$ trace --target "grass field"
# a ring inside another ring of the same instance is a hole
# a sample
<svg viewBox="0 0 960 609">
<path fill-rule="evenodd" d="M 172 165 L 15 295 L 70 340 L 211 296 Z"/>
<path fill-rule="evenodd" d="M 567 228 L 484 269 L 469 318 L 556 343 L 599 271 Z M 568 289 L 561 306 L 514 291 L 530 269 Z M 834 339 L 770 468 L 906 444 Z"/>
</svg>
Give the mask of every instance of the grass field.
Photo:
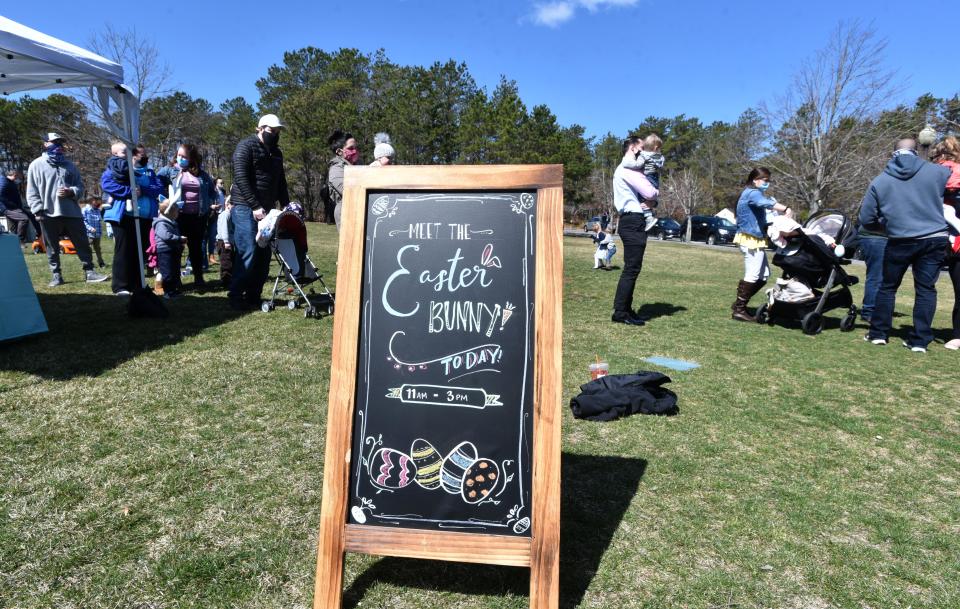
<svg viewBox="0 0 960 609">
<path fill-rule="evenodd" d="M 654 319 L 641 329 L 609 323 L 609 307 L 618 273 L 593 272 L 589 240 L 566 238 L 565 257 L 561 606 L 601 608 L 954 608 L 960 606 L 960 443 L 958 355 L 942 348 L 953 300 L 948 281 L 941 282 L 937 343 L 924 355 L 909 353 L 894 340 L 884 348 L 864 343 L 862 326 L 851 334 L 838 331 L 840 312 L 833 312 L 821 336 L 804 336 L 799 329 L 732 322 L 729 308 L 742 265 L 739 253 L 665 243 L 649 246 L 636 298 Z M 44 257 L 27 255 L 50 333 L 0 346 L 0 608 L 308 607 L 311 603 L 320 507 L 332 319 L 309 320 L 287 310 L 239 315 L 228 309 L 223 291 L 192 295 L 171 304 L 170 320 L 130 320 L 106 284 L 84 285 L 76 258 L 66 260 L 67 285 L 50 290 Z M 526 607 L 526 570 L 348 555 L 344 606 L 406 608 Z M 657 355 L 696 361 L 701 368 L 671 374 L 681 413 L 670 418 L 637 416 L 606 424 L 573 420 L 567 407 L 595 354 L 608 360 L 614 373 L 657 368 L 642 359 Z M 333 277 L 336 235 L 330 226 L 310 226 L 314 260 Z M 906 288 L 898 301 L 895 334 L 911 322 L 912 290 Z"/>
</svg>

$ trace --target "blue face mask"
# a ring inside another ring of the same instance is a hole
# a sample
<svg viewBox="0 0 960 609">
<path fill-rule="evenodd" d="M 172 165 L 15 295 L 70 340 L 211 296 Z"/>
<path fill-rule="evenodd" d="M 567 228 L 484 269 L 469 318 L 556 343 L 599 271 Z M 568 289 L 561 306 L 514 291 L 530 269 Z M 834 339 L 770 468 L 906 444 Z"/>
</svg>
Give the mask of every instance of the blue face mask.
<svg viewBox="0 0 960 609">
<path fill-rule="evenodd" d="M 182 158 L 178 158 L 178 164 L 180 168 L 185 169 L 189 166 L 189 160 L 181 157 Z"/>
<path fill-rule="evenodd" d="M 54 163 L 59 163 L 63 162 L 64 158 L 64 154 L 62 146 L 58 145 L 54 145 L 46 148 L 46 153 L 49 160 Z"/>
<path fill-rule="evenodd" d="M 763 182 L 756 188 L 762 192 L 766 192 L 770 186 L 769 182 Z"/>
</svg>

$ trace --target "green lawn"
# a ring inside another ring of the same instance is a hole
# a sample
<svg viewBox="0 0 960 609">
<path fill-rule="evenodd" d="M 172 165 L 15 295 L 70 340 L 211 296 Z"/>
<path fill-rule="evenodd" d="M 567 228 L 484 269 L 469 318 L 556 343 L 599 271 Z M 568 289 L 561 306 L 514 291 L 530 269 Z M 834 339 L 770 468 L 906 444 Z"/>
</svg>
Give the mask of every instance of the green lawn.
<svg viewBox="0 0 960 609">
<path fill-rule="evenodd" d="M 836 310 L 822 335 L 809 338 L 796 329 L 732 322 L 729 308 L 743 264 L 738 253 L 661 242 L 649 246 L 636 300 L 657 317 L 642 329 L 609 323 L 609 308 L 618 273 L 593 272 L 590 241 L 566 239 L 561 607 L 827 608 L 960 607 L 960 447 L 958 355 L 943 349 L 953 298 L 948 281 L 941 282 L 937 342 L 926 355 L 912 354 L 898 344 L 878 348 L 861 341 L 864 329 L 841 334 Z M 84 285 L 76 258 L 66 260 L 67 285 L 50 290 L 44 257 L 27 255 L 50 333 L 0 346 L 0 608 L 310 607 L 321 491 L 332 319 L 310 320 L 286 310 L 240 315 L 229 310 L 222 291 L 193 295 L 171 304 L 170 320 L 130 320 L 106 284 Z M 527 606 L 527 570 L 348 555 L 345 606 L 405 608 L 457 607 L 516 608 Z M 596 354 L 608 360 L 614 373 L 657 368 L 641 360 L 653 354 L 697 361 L 700 369 L 671 373 L 682 411 L 672 418 L 638 416 L 606 424 L 572 420 L 566 404 L 588 377 L 586 367 Z M 331 227 L 310 225 L 314 261 L 333 278 L 336 236 Z M 911 289 L 898 300 L 897 334 L 910 322 Z"/>
</svg>

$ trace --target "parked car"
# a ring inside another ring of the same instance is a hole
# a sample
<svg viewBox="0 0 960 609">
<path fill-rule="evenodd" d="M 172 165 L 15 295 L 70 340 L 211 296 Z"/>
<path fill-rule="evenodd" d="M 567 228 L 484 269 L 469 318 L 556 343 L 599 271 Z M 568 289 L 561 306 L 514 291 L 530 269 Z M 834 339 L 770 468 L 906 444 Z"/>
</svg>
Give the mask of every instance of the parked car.
<svg viewBox="0 0 960 609">
<path fill-rule="evenodd" d="M 584 227 L 584 231 L 589 232 L 594 232 L 596 224 L 603 227 L 605 219 L 609 223 L 609 217 L 601 216 L 594 216 L 585 223 Z"/>
<path fill-rule="evenodd" d="M 736 234 L 736 225 L 726 219 L 715 216 L 699 216 L 695 215 L 686 219 L 680 229 L 680 238 L 685 241 L 687 232 L 687 223 L 692 221 L 691 241 L 704 241 L 710 245 L 730 243 Z"/>
<path fill-rule="evenodd" d="M 681 226 L 678 222 L 671 218 L 660 218 L 654 227 L 650 229 L 649 234 L 650 236 L 659 240 L 678 238 L 680 237 Z"/>
</svg>

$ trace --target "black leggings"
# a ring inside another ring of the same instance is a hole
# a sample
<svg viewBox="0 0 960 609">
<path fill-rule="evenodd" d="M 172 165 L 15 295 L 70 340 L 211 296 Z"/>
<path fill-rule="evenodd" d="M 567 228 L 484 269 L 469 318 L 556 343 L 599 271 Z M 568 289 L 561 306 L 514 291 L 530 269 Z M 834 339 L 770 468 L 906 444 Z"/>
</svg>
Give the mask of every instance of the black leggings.
<svg viewBox="0 0 960 609">
<path fill-rule="evenodd" d="M 187 241 L 188 255 L 195 280 L 202 280 L 203 268 L 206 255 L 202 247 L 202 241 L 204 233 L 205 223 L 205 218 L 197 214 L 187 214 L 181 213 L 178 217 L 177 222 L 182 236 L 186 237 Z"/>
<path fill-rule="evenodd" d="M 952 314 L 953 339 L 960 339 L 960 256 L 953 254 L 949 254 L 947 261 L 950 278 L 952 282 L 954 293 L 954 304 Z"/>
</svg>

